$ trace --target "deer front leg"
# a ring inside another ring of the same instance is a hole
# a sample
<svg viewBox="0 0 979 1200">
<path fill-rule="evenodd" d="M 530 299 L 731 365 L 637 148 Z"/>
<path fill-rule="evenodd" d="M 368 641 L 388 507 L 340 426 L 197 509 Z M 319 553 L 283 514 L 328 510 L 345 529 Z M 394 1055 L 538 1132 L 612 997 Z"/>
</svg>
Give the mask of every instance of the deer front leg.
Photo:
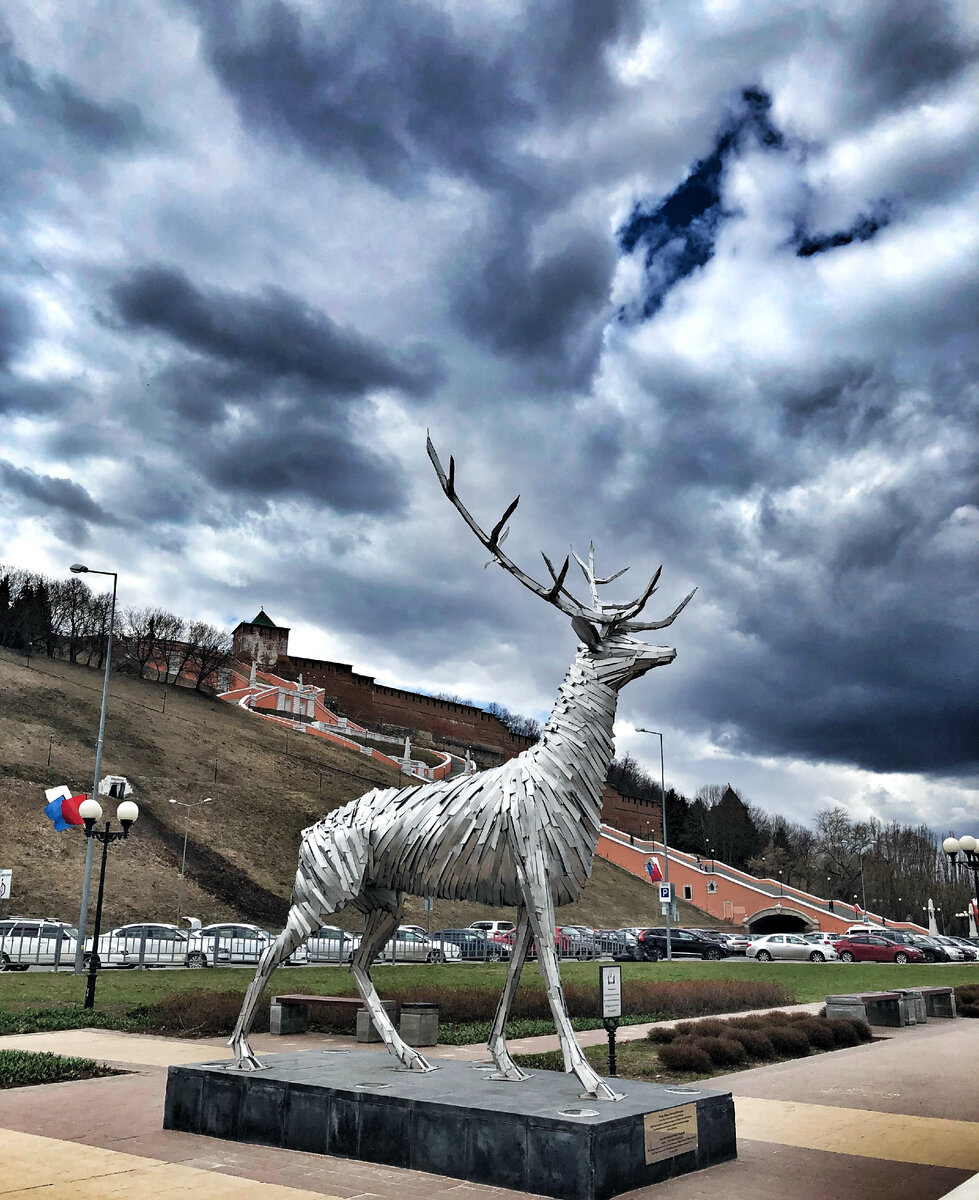
<svg viewBox="0 0 979 1200">
<path fill-rule="evenodd" d="M 295 909 L 291 909 L 286 926 L 273 943 L 268 946 L 262 954 L 254 977 L 248 989 L 234 1030 L 228 1044 L 232 1047 L 235 1055 L 234 1069 L 250 1071 L 266 1069 L 253 1054 L 247 1040 L 261 996 L 275 968 L 295 950 L 305 939 L 304 929 Z"/>
<path fill-rule="evenodd" d="M 371 964 L 390 937 L 395 934 L 398 926 L 398 914 L 384 910 L 374 909 L 368 914 L 364 934 L 352 960 L 351 970 L 355 983 L 381 1037 L 390 1053 L 409 1069 L 420 1071 L 433 1071 L 438 1069 L 400 1038 L 380 1000 L 369 973 Z"/>
<path fill-rule="evenodd" d="M 538 964 L 546 989 L 562 1050 L 566 1072 L 574 1073 L 584 1088 L 582 1098 L 615 1101 L 623 1099 L 624 1095 L 613 1090 L 591 1067 L 578 1044 L 566 1012 L 557 954 L 554 943 L 555 933 L 554 907 L 541 850 L 539 844 L 533 851 L 523 871 L 521 881 L 530 922 L 537 944 Z"/>
<path fill-rule="evenodd" d="M 521 908 L 506 979 L 487 1046 L 498 1070 L 491 1075 L 491 1079 L 517 1082 L 526 1080 L 530 1076 L 512 1061 L 505 1040 L 505 1026 L 530 944 L 530 923 L 526 908 Z"/>
</svg>

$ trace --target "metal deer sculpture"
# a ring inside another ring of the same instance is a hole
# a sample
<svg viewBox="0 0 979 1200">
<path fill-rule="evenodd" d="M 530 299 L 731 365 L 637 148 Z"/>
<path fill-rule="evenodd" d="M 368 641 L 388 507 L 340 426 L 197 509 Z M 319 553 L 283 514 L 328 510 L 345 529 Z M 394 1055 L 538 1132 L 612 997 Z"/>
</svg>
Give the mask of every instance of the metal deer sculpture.
<svg viewBox="0 0 979 1200">
<path fill-rule="evenodd" d="M 635 602 L 603 604 L 598 589 L 619 576 L 596 578 L 593 547 L 587 564 L 574 555 L 588 583 L 590 603 L 577 601 L 565 585 L 569 558 L 557 572 L 544 555 L 551 581 L 542 585 L 522 571 L 500 548 L 519 496 L 487 535 L 455 494 L 453 459 L 446 474 L 430 440 L 427 449 L 444 492 L 494 560 L 531 591 L 569 617 L 580 644 L 539 742 L 499 767 L 435 783 L 370 791 L 304 830 L 292 903 L 285 929 L 263 954 L 230 1040 L 238 1069 L 260 1069 L 246 1041 L 260 997 L 275 967 L 336 912 L 351 905 L 365 916 L 365 931 L 350 966 L 356 985 L 387 1047 L 405 1068 L 428 1072 L 432 1065 L 400 1038 L 381 1003 L 369 973 L 373 961 L 398 928 L 404 895 L 473 901 L 492 906 L 516 906 L 519 915 L 507 976 L 487 1046 L 496 1066 L 493 1079 L 519 1081 L 528 1077 L 510 1058 L 504 1035 L 505 1024 L 532 939 L 562 1048 L 565 1070 L 576 1074 L 588 1098 L 613 1100 L 621 1097 L 591 1068 L 579 1047 L 566 1012 L 555 945 L 555 906 L 576 902 L 589 878 L 600 831 L 601 794 L 613 753 L 613 724 L 619 690 L 628 682 L 674 659 L 676 650 L 640 641 L 632 635 L 669 626 L 695 593 L 691 592 L 665 620 L 644 623 L 636 619 L 655 589 L 659 569 Z"/>
</svg>

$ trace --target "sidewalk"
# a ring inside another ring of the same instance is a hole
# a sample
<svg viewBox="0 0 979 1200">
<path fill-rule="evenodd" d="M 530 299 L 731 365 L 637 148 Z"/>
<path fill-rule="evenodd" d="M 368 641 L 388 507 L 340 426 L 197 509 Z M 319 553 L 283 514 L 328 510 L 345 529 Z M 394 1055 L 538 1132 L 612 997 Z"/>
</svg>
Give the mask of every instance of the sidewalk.
<svg viewBox="0 0 979 1200">
<path fill-rule="evenodd" d="M 861 1200 L 937 1200 L 962 1184 L 961 1200 L 979 1200 L 979 1139 L 979 1097 L 975 1066 L 979 1058 L 979 1021 L 958 1020 L 884 1032 L 887 1040 L 716 1078 L 707 1085 L 735 1094 L 739 1142 L 739 1160 L 625 1195 L 631 1200 Z M 170 1197 L 188 1191 L 201 1200 L 308 1200 L 528 1200 L 525 1194 L 372 1164 L 216 1140 L 161 1129 L 166 1065 L 230 1056 L 221 1039 L 190 1041 L 95 1030 L 79 1030 L 0 1038 L 0 1048 L 42 1049 L 97 1058 L 130 1068 L 128 1075 L 0 1092 L 0 1196 L 5 1200 L 49 1200 Z M 253 1039 L 257 1053 L 354 1044 L 352 1040 L 310 1035 L 279 1039 L 260 1034 Z M 486 1059 L 484 1047 L 438 1047 L 432 1057 Z M 555 1048 L 556 1039 L 534 1038 L 512 1044 L 524 1052 Z M 648 1025 L 620 1029 L 620 1037 L 643 1037 Z M 579 1035 L 584 1042 L 605 1040 L 601 1030 Z"/>
</svg>

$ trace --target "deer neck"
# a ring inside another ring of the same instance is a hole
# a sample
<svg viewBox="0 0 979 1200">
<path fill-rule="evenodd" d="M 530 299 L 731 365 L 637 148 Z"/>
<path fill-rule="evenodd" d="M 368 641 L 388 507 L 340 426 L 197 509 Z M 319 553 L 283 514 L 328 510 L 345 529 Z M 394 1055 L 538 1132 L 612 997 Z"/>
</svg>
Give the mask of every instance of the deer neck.
<svg viewBox="0 0 979 1200">
<path fill-rule="evenodd" d="M 545 777 L 559 781 L 573 806 L 600 811 L 601 795 L 614 751 L 613 729 L 617 700 L 617 690 L 599 679 L 595 661 L 584 647 L 580 648 L 561 685 L 552 711 L 539 742 L 527 752 L 529 757 L 543 768 Z"/>
</svg>

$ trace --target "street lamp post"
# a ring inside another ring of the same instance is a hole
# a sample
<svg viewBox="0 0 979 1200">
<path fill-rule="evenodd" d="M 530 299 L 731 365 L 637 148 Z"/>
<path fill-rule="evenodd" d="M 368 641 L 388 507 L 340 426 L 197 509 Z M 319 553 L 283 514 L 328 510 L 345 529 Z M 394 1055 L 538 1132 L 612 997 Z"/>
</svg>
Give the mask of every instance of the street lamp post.
<svg viewBox="0 0 979 1200">
<path fill-rule="evenodd" d="M 189 830 L 189 825 L 191 810 L 202 805 L 212 802 L 212 798 L 208 797 L 194 803 L 179 801 L 171 798 L 168 803 L 185 807 L 186 811 L 185 818 L 185 829 L 178 895 L 178 906 L 177 915 L 179 920 L 181 916 L 185 877 L 186 856 Z"/>
<path fill-rule="evenodd" d="M 945 839 L 943 843 L 943 849 L 951 862 L 953 869 L 960 867 L 972 872 L 974 883 L 974 898 L 979 900 L 979 841 L 973 835 L 966 835 L 960 838 L 950 837 Z M 958 857 L 960 853 L 964 856 L 962 860 Z"/>
<path fill-rule="evenodd" d="M 96 830 L 95 826 L 102 816 L 102 806 L 92 797 L 79 804 L 79 814 L 83 819 L 86 836 L 90 846 L 97 840 L 103 844 L 92 946 L 84 1003 L 84 1008 L 92 1008 L 94 1004 L 97 976 L 100 965 L 99 946 L 108 846 L 112 841 L 128 838 L 130 827 L 138 818 L 139 808 L 133 801 L 123 801 L 117 808 L 116 815 L 122 829 L 118 831 L 110 830 L 111 821 L 107 820 L 103 830 Z M 84 951 L 84 930 L 79 930 L 79 943 Z"/>
<path fill-rule="evenodd" d="M 666 807 L 665 784 L 665 767 L 663 737 L 661 732 L 638 727 L 637 731 L 660 737 L 661 773 L 662 840 L 664 851 L 664 882 L 669 883 L 669 860 Z M 668 961 L 672 961 L 671 926 L 670 908 L 668 906 L 666 914 L 666 931 L 667 957 Z"/>
<path fill-rule="evenodd" d="M 98 794 L 100 776 L 112 646 L 118 577 L 116 573 L 91 569 L 77 562 L 69 567 L 72 573 L 92 573 L 113 577 L 113 585 L 108 634 L 98 737 L 96 751 L 94 781 L 92 796 L 93 801 Z M 87 846 L 79 922 L 79 937 L 75 955 L 74 974 L 83 974 L 84 943 L 87 926 L 89 898 L 93 857 L 93 841 L 89 837 Z"/>
<path fill-rule="evenodd" d="M 876 841 L 872 841 L 860 850 L 861 884 L 862 892 L 864 917 L 867 918 L 867 910 L 866 889 L 864 861 L 866 853 L 876 845 Z"/>
</svg>

